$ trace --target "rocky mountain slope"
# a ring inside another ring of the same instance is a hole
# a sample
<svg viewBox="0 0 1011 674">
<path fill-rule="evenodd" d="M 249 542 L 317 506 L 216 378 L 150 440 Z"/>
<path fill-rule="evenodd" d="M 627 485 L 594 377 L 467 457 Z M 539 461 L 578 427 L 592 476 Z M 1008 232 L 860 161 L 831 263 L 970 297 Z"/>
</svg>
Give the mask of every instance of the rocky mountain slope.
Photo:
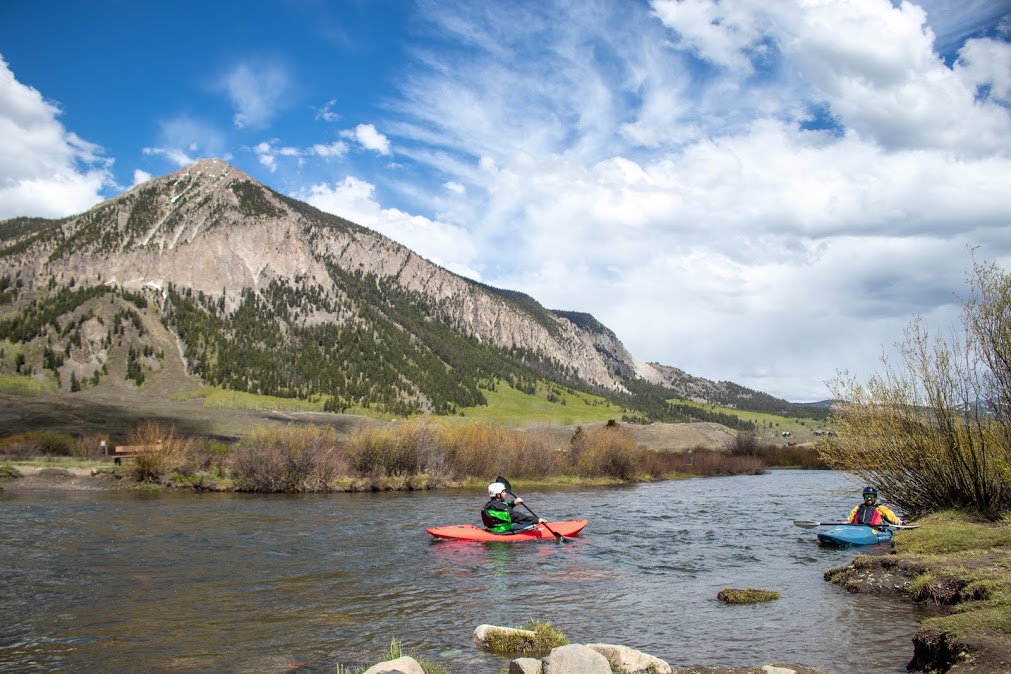
<svg viewBox="0 0 1011 674">
<path fill-rule="evenodd" d="M 445 412 L 482 401 L 480 387 L 499 378 L 522 390 L 541 377 L 566 385 L 629 396 L 631 384 L 662 387 L 674 395 L 709 399 L 727 388 L 632 356 L 612 331 L 587 314 L 549 310 L 523 294 L 494 288 L 452 274 L 377 233 L 270 190 L 224 162 L 210 158 L 138 186 L 77 216 L 56 220 L 18 218 L 0 223 L 0 333 L 13 346 L 0 361 L 0 371 L 52 373 L 61 388 L 103 380 L 116 349 L 129 345 L 123 367 L 135 382 L 177 356 L 189 374 L 228 388 L 293 397 L 331 396 L 337 410 L 373 403 L 390 410 Z M 178 355 L 164 348 L 167 334 L 177 343 Z M 151 324 L 159 316 L 163 327 Z"/>
</svg>

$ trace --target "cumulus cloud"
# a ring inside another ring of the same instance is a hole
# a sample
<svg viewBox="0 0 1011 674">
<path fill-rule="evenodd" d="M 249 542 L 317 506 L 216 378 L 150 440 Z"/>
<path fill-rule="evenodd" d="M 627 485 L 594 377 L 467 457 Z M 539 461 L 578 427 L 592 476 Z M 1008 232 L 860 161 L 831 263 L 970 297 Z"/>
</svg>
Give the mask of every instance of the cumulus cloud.
<svg viewBox="0 0 1011 674">
<path fill-rule="evenodd" d="M 59 217 L 83 211 L 102 200 L 102 190 L 113 185 L 110 171 L 111 161 L 104 158 L 102 148 L 67 131 L 59 119 L 60 109 L 56 103 L 45 100 L 37 90 L 18 81 L 4 59 L 0 56 L 0 142 L 0 219 L 23 215 Z"/>
<path fill-rule="evenodd" d="M 835 369 L 873 369 L 882 350 L 892 344 L 915 313 L 943 323 L 954 319 L 972 245 L 988 260 L 1011 262 L 1011 157 L 1011 120 L 1006 107 L 1007 43 L 972 39 L 951 68 L 938 54 L 926 12 L 914 4 L 872 0 L 774 2 L 654 1 L 649 11 L 616 19 L 612 3 L 561 3 L 516 17 L 507 11 L 426 5 L 431 21 L 471 48 L 458 58 L 428 51 L 423 58 L 431 66 L 404 84 L 398 153 L 432 166 L 469 198 L 447 201 L 445 191 L 432 198 L 448 222 L 465 223 L 479 255 L 467 260 L 493 285 L 523 290 L 552 308 L 589 311 L 611 327 L 636 354 L 712 378 L 725 378 L 795 400 L 822 398 Z"/>
<path fill-rule="evenodd" d="M 352 130 L 342 132 L 342 136 L 357 141 L 360 145 L 366 149 L 374 151 L 381 155 L 390 155 L 390 142 L 386 136 L 379 132 L 373 124 L 360 124 Z"/>
</svg>

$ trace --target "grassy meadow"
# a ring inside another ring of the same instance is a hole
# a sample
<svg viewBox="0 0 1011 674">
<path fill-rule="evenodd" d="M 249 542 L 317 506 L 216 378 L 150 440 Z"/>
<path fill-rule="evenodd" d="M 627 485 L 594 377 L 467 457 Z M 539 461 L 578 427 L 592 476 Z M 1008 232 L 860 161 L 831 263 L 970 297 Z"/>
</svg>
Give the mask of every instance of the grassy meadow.
<svg viewBox="0 0 1011 674">
<path fill-rule="evenodd" d="M 705 403 L 677 399 L 673 399 L 668 402 L 695 407 L 711 412 L 718 412 L 736 416 L 744 421 L 749 421 L 755 424 L 759 435 L 777 435 L 783 432 L 789 432 L 794 435 L 811 435 L 817 430 L 826 431 L 835 430 L 834 423 L 830 420 L 818 420 L 789 417 L 767 413 L 747 411 Z"/>
</svg>

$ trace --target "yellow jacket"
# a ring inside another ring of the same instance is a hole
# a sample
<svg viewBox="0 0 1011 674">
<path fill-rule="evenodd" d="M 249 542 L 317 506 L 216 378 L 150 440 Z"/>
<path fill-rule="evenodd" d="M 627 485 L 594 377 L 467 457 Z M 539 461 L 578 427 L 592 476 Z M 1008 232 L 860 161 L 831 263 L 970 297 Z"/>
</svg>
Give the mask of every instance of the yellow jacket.
<svg viewBox="0 0 1011 674">
<path fill-rule="evenodd" d="M 876 510 L 883 520 L 893 524 L 900 524 L 901 521 L 893 511 L 887 507 L 882 505 L 876 506 Z M 862 504 L 859 504 L 852 509 L 847 520 L 855 524 L 858 510 Z"/>
</svg>

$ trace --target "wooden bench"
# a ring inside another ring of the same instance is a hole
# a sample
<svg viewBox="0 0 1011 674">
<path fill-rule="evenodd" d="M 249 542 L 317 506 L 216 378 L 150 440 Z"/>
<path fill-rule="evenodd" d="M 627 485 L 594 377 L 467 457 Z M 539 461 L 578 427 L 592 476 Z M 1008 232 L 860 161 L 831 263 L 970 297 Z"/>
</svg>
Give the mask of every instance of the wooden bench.
<svg viewBox="0 0 1011 674">
<path fill-rule="evenodd" d="M 113 460 L 115 465 L 121 465 L 122 460 L 133 458 L 141 454 L 149 452 L 158 451 L 161 449 L 161 443 L 151 445 L 115 446 L 113 450 Z"/>
</svg>

